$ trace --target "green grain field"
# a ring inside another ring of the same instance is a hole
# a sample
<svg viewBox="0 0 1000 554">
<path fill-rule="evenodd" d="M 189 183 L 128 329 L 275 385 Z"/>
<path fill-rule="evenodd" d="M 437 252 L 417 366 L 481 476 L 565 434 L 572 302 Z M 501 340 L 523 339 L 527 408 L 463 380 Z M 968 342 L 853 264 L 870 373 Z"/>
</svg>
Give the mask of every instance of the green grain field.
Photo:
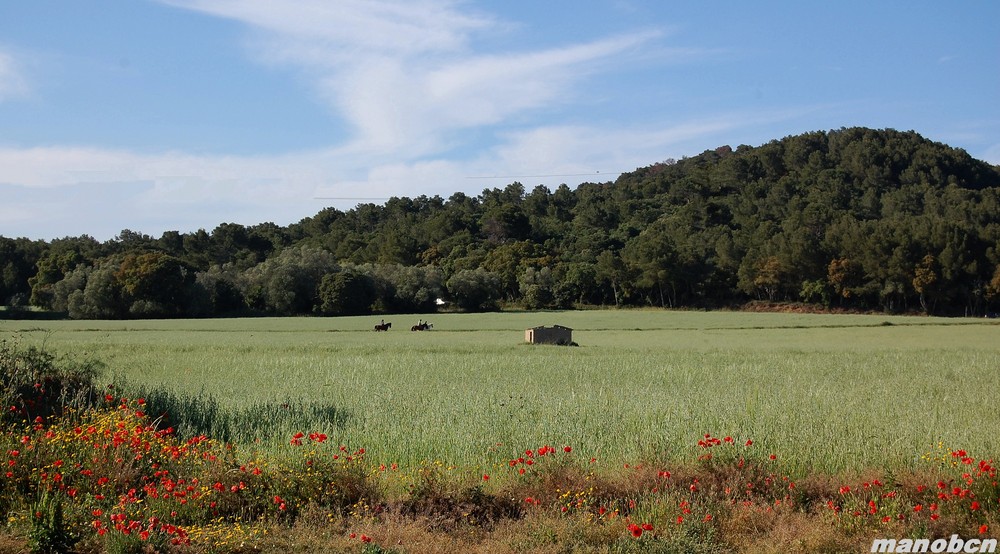
<svg viewBox="0 0 1000 554">
<path fill-rule="evenodd" d="M 227 319 L 147 321 L 0 321 L 1 336 L 58 352 L 100 360 L 105 366 L 101 381 L 124 383 L 131 394 L 174 394 L 175 409 L 207 412 L 216 419 L 229 417 L 225 438 L 257 449 L 280 449 L 294 431 L 323 432 L 339 443 L 365 448 L 374 462 L 413 464 L 428 460 L 489 469 L 528 447 L 571 445 L 576 453 L 608 468 L 630 463 L 689 458 L 703 433 L 753 439 L 756 447 L 778 455 L 792 473 L 918 468 L 921 456 L 941 443 L 984 459 L 1000 455 L 1000 326 L 991 320 L 877 316 L 597 310 L 566 312 L 392 316 L 393 329 L 382 334 L 370 330 L 382 317 Z M 572 327 L 578 347 L 532 346 L 522 343 L 525 327 L 556 323 Z M 427 333 L 408 330 L 421 317 L 436 327 Z"/>
</svg>

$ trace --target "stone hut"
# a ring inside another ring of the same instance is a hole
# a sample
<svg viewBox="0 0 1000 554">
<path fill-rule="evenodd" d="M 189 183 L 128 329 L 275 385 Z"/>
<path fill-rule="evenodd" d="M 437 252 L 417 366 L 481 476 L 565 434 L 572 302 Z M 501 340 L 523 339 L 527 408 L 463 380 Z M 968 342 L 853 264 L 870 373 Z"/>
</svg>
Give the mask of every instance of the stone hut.
<svg viewBox="0 0 1000 554">
<path fill-rule="evenodd" d="M 568 345 L 572 343 L 572 329 L 561 325 L 554 325 L 550 327 L 541 326 L 530 328 L 525 330 L 525 341 L 532 344 L 551 344 Z"/>
</svg>

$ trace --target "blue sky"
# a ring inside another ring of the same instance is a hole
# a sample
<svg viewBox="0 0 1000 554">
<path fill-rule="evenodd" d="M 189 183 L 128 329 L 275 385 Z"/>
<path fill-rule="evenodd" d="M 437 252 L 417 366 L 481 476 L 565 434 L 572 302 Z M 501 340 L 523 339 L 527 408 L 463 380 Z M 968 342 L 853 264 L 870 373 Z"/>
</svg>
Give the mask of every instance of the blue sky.
<svg viewBox="0 0 1000 554">
<path fill-rule="evenodd" d="M 528 188 L 615 179 L 616 173 L 725 145 L 758 145 L 788 135 L 853 126 L 915 130 L 927 138 L 963 148 L 973 156 L 1000 165 L 1000 2 L 667 2 L 656 0 L 531 1 L 385 0 L 34 0 L 0 4 L 0 236 L 45 239 L 88 234 L 105 241 L 125 228 L 156 236 L 167 230 L 188 232 L 226 222 L 291 224 L 330 205 L 347 210 L 361 199 L 478 192 L 518 180 Z"/>
</svg>

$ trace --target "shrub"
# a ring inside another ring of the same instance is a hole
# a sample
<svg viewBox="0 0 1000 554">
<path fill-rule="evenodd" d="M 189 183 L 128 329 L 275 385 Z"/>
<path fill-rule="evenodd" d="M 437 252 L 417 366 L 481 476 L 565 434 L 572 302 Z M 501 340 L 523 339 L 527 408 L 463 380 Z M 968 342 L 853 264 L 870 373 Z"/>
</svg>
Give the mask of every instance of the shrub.
<svg viewBox="0 0 1000 554">
<path fill-rule="evenodd" d="M 50 353 L 32 346 L 24 347 L 15 339 L 0 341 L 0 399 L 3 409 L 0 420 L 6 423 L 20 421 L 43 421 L 62 414 L 68 409 L 82 409 L 92 404 L 95 397 L 94 379 L 102 365 L 93 360 L 77 361 L 57 357 Z"/>
</svg>

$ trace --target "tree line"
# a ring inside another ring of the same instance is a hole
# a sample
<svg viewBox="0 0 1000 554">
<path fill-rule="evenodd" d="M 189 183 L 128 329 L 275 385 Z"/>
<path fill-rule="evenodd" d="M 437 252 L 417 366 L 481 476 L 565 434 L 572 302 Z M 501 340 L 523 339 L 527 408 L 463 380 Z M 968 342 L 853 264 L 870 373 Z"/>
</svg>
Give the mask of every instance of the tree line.
<svg viewBox="0 0 1000 554">
<path fill-rule="evenodd" d="M 43 241 L 0 237 L 0 300 L 15 308 L 30 305 L 82 318 L 179 317 L 250 315 L 326 315 L 433 311 L 439 298 L 469 312 L 507 307 L 538 309 L 599 305 L 715 308 L 741 305 L 751 300 L 802 302 L 830 308 L 977 316 L 1000 311 L 1000 169 L 910 131 L 845 128 L 786 137 L 757 147 L 722 147 L 679 160 L 668 160 L 621 175 L 616 181 L 528 190 L 518 182 L 470 196 L 392 198 L 383 205 L 363 204 L 346 211 L 327 208 L 292 225 L 222 223 L 211 231 L 167 232 L 157 239 L 128 229 L 104 243 L 86 235 Z"/>
</svg>

